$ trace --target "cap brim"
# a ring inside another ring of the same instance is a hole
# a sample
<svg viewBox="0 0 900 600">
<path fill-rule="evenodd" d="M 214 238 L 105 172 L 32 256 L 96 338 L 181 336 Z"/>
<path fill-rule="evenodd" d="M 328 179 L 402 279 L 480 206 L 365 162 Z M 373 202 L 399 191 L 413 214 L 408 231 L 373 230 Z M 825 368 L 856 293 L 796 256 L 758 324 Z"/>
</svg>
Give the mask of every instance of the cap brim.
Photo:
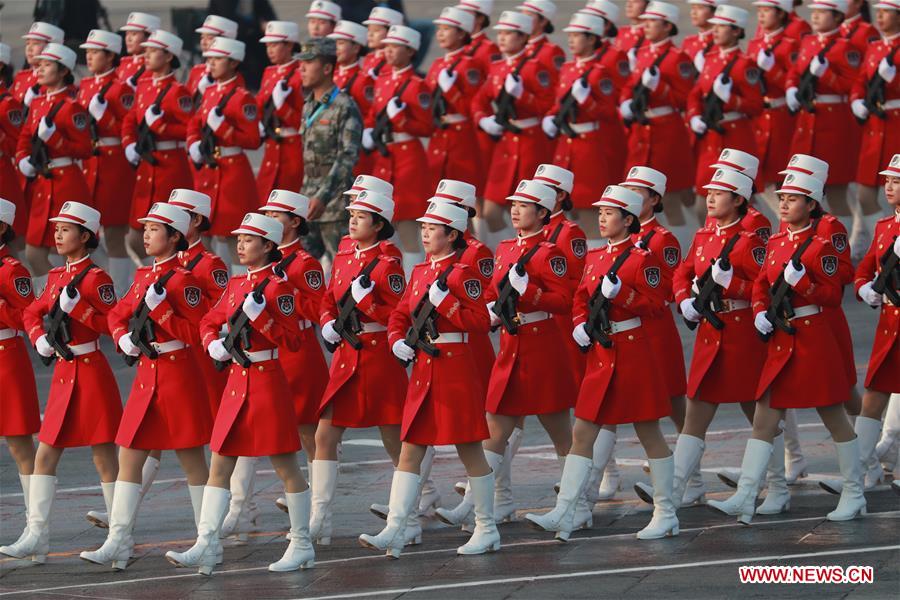
<svg viewBox="0 0 900 600">
<path fill-rule="evenodd" d="M 20 37 L 25 40 L 31 39 L 45 42 L 46 43 L 52 43 L 52 39 L 46 36 L 30 33 L 28 33 Z"/>
<path fill-rule="evenodd" d="M 501 24 L 497 24 L 493 26 L 492 25 L 492 29 L 496 31 L 513 31 L 522 33 L 526 33 L 525 31 L 517 27 L 506 25 Z"/>
<path fill-rule="evenodd" d="M 418 50 L 418 48 L 410 43 L 411 42 L 402 39 L 388 36 L 382 40 L 381 44 L 388 44 L 399 45 L 411 48 L 411 49 Z"/>
<path fill-rule="evenodd" d="M 155 40 L 149 40 L 140 43 L 140 47 L 150 48 L 154 48 L 161 49 L 168 52 L 172 52 L 171 51 L 168 46 L 166 46 Z"/>
<path fill-rule="evenodd" d="M 728 20 L 718 17 L 711 17 L 707 22 L 715 25 L 719 24 L 724 25 L 729 25 L 740 28 L 745 28 L 745 24 L 741 24 L 733 21 Z"/>
<path fill-rule="evenodd" d="M 798 194 L 802 195 L 807 196 L 817 201 L 821 201 L 821 198 L 817 198 L 814 193 L 803 190 L 803 189 L 790 186 L 782 187 L 775 190 L 774 194 Z"/>
<path fill-rule="evenodd" d="M 729 187 L 719 183 L 711 182 L 701 187 L 705 189 L 721 190 L 722 191 L 732 192 L 736 194 L 741 195 L 739 190 L 733 187 Z"/>
<path fill-rule="evenodd" d="M 362 22 L 362 25 L 377 25 L 389 28 L 392 24 L 386 20 L 374 19 L 367 19 Z"/>
<path fill-rule="evenodd" d="M 321 12 L 317 11 L 309 11 L 305 16 L 306 19 L 315 18 L 332 21 L 336 23 L 337 21 L 336 17 L 328 13 Z"/>
<path fill-rule="evenodd" d="M 241 227 L 231 231 L 231 234 L 234 235 L 244 234 L 257 236 L 272 242 L 276 244 L 280 244 L 282 242 L 279 240 L 274 240 L 266 235 L 259 231 L 255 231 Z"/>
<path fill-rule="evenodd" d="M 48 218 L 48 221 L 53 222 L 62 223 L 66 223 L 78 225 L 84 227 L 96 235 L 99 230 L 99 224 L 98 222 L 95 228 L 91 227 L 89 222 L 80 222 L 77 220 L 67 217 L 59 216 Z"/>
<path fill-rule="evenodd" d="M 880 171 L 878 174 L 880 175 L 896 177 L 900 177 L 900 169 L 896 170 L 886 169 L 887 170 Z"/>
<path fill-rule="evenodd" d="M 461 23 L 448 20 L 442 17 L 438 17 L 432 21 L 433 24 L 438 25 L 445 25 L 457 28 L 468 33 L 472 32 L 466 29 L 465 29 Z"/>
<path fill-rule="evenodd" d="M 881 9 L 890 10 L 900 11 L 900 5 L 889 4 L 885 3 L 879 3 L 874 4 L 873 8 L 877 9 Z"/>
<path fill-rule="evenodd" d="M 106 46 L 92 42 L 86 42 L 77 46 L 82 49 L 88 49 L 103 50 L 113 52 L 118 54 L 121 50 L 117 51 L 112 49 Z"/>
<path fill-rule="evenodd" d="M 140 223 L 149 223 L 147 222 L 157 223 L 170 226 L 184 235 L 186 235 L 186 231 L 182 231 L 173 222 L 162 219 L 153 215 L 148 215 L 136 220 Z"/>
<path fill-rule="evenodd" d="M 294 43 L 299 43 L 298 40 L 291 39 L 286 36 L 272 36 L 266 35 L 259 39 L 259 43 L 275 43 L 279 42 Z"/>
</svg>

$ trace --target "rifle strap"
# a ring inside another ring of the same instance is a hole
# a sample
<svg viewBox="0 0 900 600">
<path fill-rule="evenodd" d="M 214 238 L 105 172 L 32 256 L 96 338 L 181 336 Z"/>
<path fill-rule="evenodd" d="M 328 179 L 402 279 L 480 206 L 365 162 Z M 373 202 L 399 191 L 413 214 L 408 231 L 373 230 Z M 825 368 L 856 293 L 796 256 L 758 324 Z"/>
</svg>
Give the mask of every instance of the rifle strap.
<svg viewBox="0 0 900 600">
<path fill-rule="evenodd" d="M 273 269 L 279 271 L 277 272 L 285 273 L 287 269 L 297 257 L 297 253 L 294 252 L 281 260 Z"/>
<path fill-rule="evenodd" d="M 655 227 L 646 234 L 640 240 L 640 247 L 646 250 L 648 249 L 648 245 L 650 241 L 654 236 L 656 232 Z"/>
<path fill-rule="evenodd" d="M 611 267 L 606 274 L 607 276 L 612 275 L 616 275 L 629 256 L 634 246 L 629 246 L 623 250 L 621 254 L 616 258 Z"/>
<path fill-rule="evenodd" d="M 560 222 L 551 234 L 547 239 L 548 242 L 555 244 L 562 230 L 564 223 Z M 535 248 L 540 245 L 539 244 L 535 246 Z"/>
<path fill-rule="evenodd" d="M 353 86 L 361 71 L 361 67 L 356 70 L 348 81 L 346 85 L 340 90 L 343 92 L 349 94 Z"/>
<path fill-rule="evenodd" d="M 201 251 L 184 266 L 185 270 L 191 271 L 194 269 L 203 257 L 203 252 Z"/>
<path fill-rule="evenodd" d="M 74 288 L 77 289 L 80 284 L 92 269 L 97 268 L 95 264 L 91 262 L 89 262 L 85 269 L 75 276 L 72 280 L 66 287 L 70 285 Z"/>
<path fill-rule="evenodd" d="M 798 261 L 801 259 L 803 254 L 810 245 L 815 237 L 816 236 L 812 235 L 804 241 L 794 252 L 791 256 L 789 262 Z"/>
<path fill-rule="evenodd" d="M 224 96 L 223 96 L 217 104 L 216 107 L 219 113 L 222 113 L 230 100 L 238 90 L 240 86 L 236 85 Z"/>
<path fill-rule="evenodd" d="M 163 87 L 157 95 L 153 102 L 153 106 L 159 107 L 162 101 L 169 90 L 174 83 L 170 82 L 165 86 Z"/>
<path fill-rule="evenodd" d="M 375 66 L 372 70 L 375 76 L 377 77 L 382 69 L 386 64 L 386 59 L 382 58 Z"/>
<path fill-rule="evenodd" d="M 737 233 L 729 239 L 723 248 L 719 255 L 718 260 L 727 259 L 737 242 L 740 238 L 740 233 Z"/>
</svg>

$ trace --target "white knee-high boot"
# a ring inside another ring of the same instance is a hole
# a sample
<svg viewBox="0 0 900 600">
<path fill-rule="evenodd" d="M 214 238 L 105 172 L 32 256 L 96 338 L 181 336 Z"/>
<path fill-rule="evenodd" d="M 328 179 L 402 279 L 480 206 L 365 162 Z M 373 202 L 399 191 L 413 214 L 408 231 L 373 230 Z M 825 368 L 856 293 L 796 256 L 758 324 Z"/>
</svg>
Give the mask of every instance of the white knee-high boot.
<svg viewBox="0 0 900 600">
<path fill-rule="evenodd" d="M 516 508 L 511 487 L 511 471 L 512 461 L 521 445 L 524 435 L 524 431 L 516 426 L 508 441 L 501 464 L 495 475 L 494 510 L 494 519 L 497 524 L 514 521 L 516 512 Z"/>
<path fill-rule="evenodd" d="M 563 471 L 555 507 L 547 513 L 541 515 L 531 514 L 526 514 L 526 520 L 538 529 L 556 532 L 556 538 L 562 541 L 568 541 L 573 528 L 577 502 L 589 477 L 593 459 L 576 455 L 570 453 L 567 457 Z"/>
<path fill-rule="evenodd" d="M 97 551 L 80 552 L 81 559 L 97 564 L 103 564 L 111 562 L 113 570 L 125 570 L 134 545 L 131 533 L 132 520 L 140 500 L 141 484 L 133 483 L 119 480 L 115 482 L 115 486 L 110 513 L 109 532 L 103 544 Z"/>
<path fill-rule="evenodd" d="M 859 415 L 855 418 L 854 428 L 860 449 L 860 458 L 862 462 L 864 474 L 864 489 L 868 490 L 882 483 L 884 478 L 884 472 L 874 453 L 876 444 L 881 431 L 881 421 Z M 832 494 L 839 495 L 843 493 L 844 483 L 842 479 L 826 479 L 819 482 L 820 487 Z"/>
<path fill-rule="evenodd" d="M 469 477 L 469 486 L 471 490 L 474 504 L 475 525 L 473 534 L 467 543 L 457 549 L 457 555 L 474 555 L 497 551 L 500 547 L 500 535 L 494 520 L 494 506 L 495 480 L 494 473 L 492 472 L 484 476 L 478 477 Z M 491 453 L 502 461 L 503 456 Z"/>
<path fill-rule="evenodd" d="M 13 545 L 20 544 L 26 536 L 28 532 L 27 522 L 28 524 L 28 513 L 30 482 L 31 475 L 24 475 L 20 473 L 19 476 L 21 485 L 23 492 L 23 501 L 25 508 L 25 521 L 26 525 L 17 541 L 12 544 Z"/>
<path fill-rule="evenodd" d="M 800 444 L 796 413 L 796 409 L 789 409 L 785 411 L 783 423 L 785 455 L 785 476 L 788 485 L 793 485 L 798 479 L 807 477 L 808 473 L 808 466 Z"/>
<path fill-rule="evenodd" d="M 309 518 L 308 535 L 320 545 L 330 545 L 332 534 L 332 518 L 331 505 L 336 489 L 338 470 L 338 461 L 322 460 L 313 460 L 312 465 L 311 511 Z"/>
<path fill-rule="evenodd" d="M 8 546 L 0 546 L 0 553 L 16 558 L 25 558 L 30 556 L 32 561 L 38 563 L 46 563 L 46 556 L 49 551 L 49 518 L 55 496 L 57 478 L 54 476 L 33 474 L 29 486 L 28 519 L 26 527 L 27 534 L 21 537 L 15 544 Z"/>
<path fill-rule="evenodd" d="M 405 543 L 405 534 L 408 517 L 413 508 L 419 488 L 419 474 L 395 470 L 392 482 L 389 504 L 390 507 L 386 525 L 380 533 L 374 536 L 363 534 L 358 537 L 362 546 L 385 552 L 389 558 L 399 558 Z"/>
<path fill-rule="evenodd" d="M 106 510 L 105 512 L 91 510 L 86 513 L 86 519 L 96 527 L 106 530 L 109 526 L 109 512 L 111 505 L 115 482 L 105 483 L 101 482 Z M 152 456 L 148 456 L 142 468 L 142 478 L 141 491 L 137 509 L 139 509 L 144 497 L 151 487 L 159 471 L 160 461 Z M 131 525 L 132 531 L 136 522 L 137 510 L 133 516 Z"/>
<path fill-rule="evenodd" d="M 888 406 L 885 412 L 882 434 L 880 439 L 876 447 L 876 456 L 886 470 L 892 471 L 896 468 L 900 434 L 900 393 L 891 394 Z M 900 478 L 895 476 L 895 480 Z"/>
<path fill-rule="evenodd" d="M 95 511 L 88 511 L 84 517 L 95 526 L 102 529 L 107 529 L 109 526 L 109 514 L 111 509 L 116 482 L 100 482 L 105 508 L 105 512 Z"/>
<path fill-rule="evenodd" d="M 621 489 L 621 483 L 620 474 L 616 463 L 614 451 L 616 432 L 611 432 L 614 437 L 612 451 L 603 471 L 603 476 L 598 491 L 598 501 L 611 500 Z"/>
<path fill-rule="evenodd" d="M 429 446 L 423 459 L 420 469 L 420 473 L 423 477 L 422 490 L 418 502 L 417 515 L 424 516 L 432 512 L 441 505 L 441 500 L 440 495 L 434 482 L 430 476 L 431 469 L 435 455 L 435 451 L 433 447 Z"/>
<path fill-rule="evenodd" d="M 679 434 L 673 454 L 674 470 L 672 489 L 672 500 L 676 509 L 682 507 L 682 501 L 688 481 L 699 465 L 705 449 L 705 443 L 702 439 L 686 434 Z M 639 482 L 634 485 L 635 493 L 645 502 L 653 505 L 656 494 L 654 487 Z M 651 476 L 652 474 L 652 460 L 651 462 Z"/>
<path fill-rule="evenodd" d="M 866 502 L 863 492 L 863 469 L 860 457 L 859 440 L 855 438 L 850 441 L 836 444 L 840 470 L 843 477 L 843 488 L 838 505 L 834 511 L 828 513 L 827 519 L 831 521 L 844 521 L 853 519 L 857 517 L 866 515 Z"/>
<path fill-rule="evenodd" d="M 615 432 L 601 428 L 592 448 L 592 462 L 588 479 L 581 494 L 576 502 L 576 511 L 573 521 L 573 530 L 591 528 L 593 524 L 592 518 L 594 506 L 598 500 L 598 487 L 600 478 L 612 456 L 616 440 Z"/>
<path fill-rule="evenodd" d="M 229 490 L 207 485 L 204 490 L 197 539 L 192 547 L 184 552 L 167 551 L 166 556 L 168 561 L 180 567 L 197 567 L 200 574 L 211 575 L 216 562 L 216 544 L 222 522 L 228 508 L 230 494 Z"/>
<path fill-rule="evenodd" d="M 751 438 L 747 444 L 742 462 L 741 473 L 736 492 L 725 501 L 709 500 L 707 505 L 717 511 L 734 516 L 738 516 L 738 521 L 749 525 L 755 512 L 755 504 L 760 483 L 772 454 L 772 444 L 761 440 Z"/>
<path fill-rule="evenodd" d="M 770 515 L 779 514 L 790 509 L 790 493 L 785 476 L 784 435 L 780 434 L 773 439 L 773 449 L 767 471 L 767 491 L 764 501 L 756 510 L 756 514 Z"/>
<path fill-rule="evenodd" d="M 238 457 L 230 481 L 231 498 L 228 512 L 222 525 L 220 537 L 236 536 L 239 541 L 243 542 L 247 540 L 247 535 L 258 515 L 258 511 L 252 499 L 254 492 L 254 484 L 257 461 L 257 457 Z"/>
<path fill-rule="evenodd" d="M 309 524 L 311 500 L 311 494 L 309 488 L 305 491 L 298 493 L 286 493 L 285 497 L 288 508 L 288 512 L 291 525 L 290 530 L 290 543 L 282 558 L 278 561 L 269 565 L 268 570 L 275 572 L 285 572 L 314 567 L 315 553 L 309 533 Z M 335 461 L 313 461 L 317 462 L 337 462 Z"/>
<path fill-rule="evenodd" d="M 665 458 L 649 460 L 654 493 L 653 499 L 654 511 L 650 523 L 636 534 L 637 539 L 657 539 L 665 537 L 677 536 L 679 532 L 679 523 L 676 513 L 676 508 L 673 501 L 674 457 L 671 455 Z"/>
</svg>

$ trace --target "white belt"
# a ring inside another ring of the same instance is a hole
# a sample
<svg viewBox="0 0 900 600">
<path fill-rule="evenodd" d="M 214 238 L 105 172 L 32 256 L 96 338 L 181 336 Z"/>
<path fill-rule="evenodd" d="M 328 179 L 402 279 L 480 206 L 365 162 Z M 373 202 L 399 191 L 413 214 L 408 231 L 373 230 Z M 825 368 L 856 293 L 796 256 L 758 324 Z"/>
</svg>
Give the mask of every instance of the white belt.
<svg viewBox="0 0 900 600">
<path fill-rule="evenodd" d="M 386 331 L 386 327 L 380 323 L 374 322 L 361 322 L 361 328 L 360 333 L 371 333 L 382 332 Z"/>
<path fill-rule="evenodd" d="M 407 133 L 401 132 L 392 133 L 392 139 L 391 143 L 400 143 L 412 141 L 415 137 Z"/>
<path fill-rule="evenodd" d="M 265 350 L 253 352 L 246 352 L 245 354 L 251 363 L 263 362 L 265 361 L 278 359 L 278 348 L 270 350 Z"/>
<path fill-rule="evenodd" d="M 282 127 L 277 129 L 276 133 L 282 138 L 289 137 L 293 137 L 299 135 L 299 130 L 295 128 Z"/>
<path fill-rule="evenodd" d="M 446 114 L 441 117 L 441 122 L 447 124 L 455 124 L 464 122 L 468 120 L 467 115 L 459 114 Z"/>
<path fill-rule="evenodd" d="M 719 312 L 726 313 L 738 310 L 749 308 L 750 304 L 748 300 L 741 300 L 723 299 L 722 301 L 723 309 Z"/>
<path fill-rule="evenodd" d="M 622 321 L 616 321 L 610 322 L 610 334 L 615 334 L 634 329 L 640 327 L 642 323 L 641 319 L 637 317 L 636 317 Z"/>
<path fill-rule="evenodd" d="M 184 142 L 171 140 L 166 141 L 160 141 L 156 142 L 155 149 L 158 151 L 163 151 L 172 150 L 180 148 L 184 148 Z"/>
<path fill-rule="evenodd" d="M 643 114 L 648 118 L 656 118 L 664 116 L 671 114 L 675 112 L 674 108 L 670 106 L 661 106 L 663 107 L 649 108 Z"/>
<path fill-rule="evenodd" d="M 735 111 L 725 112 L 719 123 L 725 123 L 738 120 L 747 117 L 747 114 Z"/>
<path fill-rule="evenodd" d="M 180 340 L 172 340 L 170 341 L 161 343 L 153 342 L 150 344 L 160 355 L 176 351 L 185 348 L 187 345 Z"/>
<path fill-rule="evenodd" d="M 582 134 L 592 132 L 598 130 L 600 127 L 600 123 L 595 121 L 596 122 L 576 123 L 570 123 L 569 126 L 574 132 L 578 134 Z"/>
<path fill-rule="evenodd" d="M 829 94 L 817 94 L 815 97 L 815 103 L 820 104 L 838 104 L 847 103 L 848 99 L 847 95 Z"/>
<path fill-rule="evenodd" d="M 305 330 L 310 328 L 313 327 L 313 323 L 309 320 L 303 319 L 298 322 L 300 331 L 301 330 Z"/>
<path fill-rule="evenodd" d="M 521 119 L 510 119 L 509 123 L 514 126 L 520 129 L 527 129 L 532 128 L 540 124 L 540 119 L 536 117 Z"/>
<path fill-rule="evenodd" d="M 99 341 L 96 340 L 94 341 L 76 345 L 70 345 L 69 347 L 71 351 L 74 356 L 79 356 L 91 353 L 95 351 L 99 350 Z"/>
<path fill-rule="evenodd" d="M 117 137 L 100 137 L 97 141 L 97 146 L 103 147 L 110 146 L 116 146 L 121 145 L 121 138 Z"/>
<path fill-rule="evenodd" d="M 822 310 L 820 306 L 816 305 L 808 305 L 794 308 L 794 315 L 791 319 L 795 319 L 814 315 L 820 313 Z"/>
<path fill-rule="evenodd" d="M 889 110 L 900 109 L 900 99 L 894 99 L 886 101 L 882 105 L 883 110 Z"/>
<path fill-rule="evenodd" d="M 468 333 L 462 332 L 441 333 L 438 337 L 430 340 L 432 344 L 464 343 L 468 342 Z"/>
<path fill-rule="evenodd" d="M 239 146 L 219 146 L 217 150 L 220 157 L 228 157 L 237 155 L 243 153 L 243 148 Z"/>
<path fill-rule="evenodd" d="M 769 108 L 780 108 L 786 105 L 786 97 L 780 97 L 778 98 L 770 98 L 766 100 L 766 103 Z"/>
<path fill-rule="evenodd" d="M 51 159 L 48 163 L 48 168 L 52 169 L 64 167 L 74 164 L 74 159 L 70 157 L 61 157 L 59 158 Z"/>
<path fill-rule="evenodd" d="M 553 316 L 549 313 L 544 311 L 535 311 L 537 312 L 521 313 L 517 315 L 519 321 L 519 325 L 524 325 L 529 323 L 533 323 L 549 319 Z"/>
<path fill-rule="evenodd" d="M 9 328 L 0 329 L 0 341 L 12 338 L 17 336 L 19 332 L 17 329 Z"/>
</svg>

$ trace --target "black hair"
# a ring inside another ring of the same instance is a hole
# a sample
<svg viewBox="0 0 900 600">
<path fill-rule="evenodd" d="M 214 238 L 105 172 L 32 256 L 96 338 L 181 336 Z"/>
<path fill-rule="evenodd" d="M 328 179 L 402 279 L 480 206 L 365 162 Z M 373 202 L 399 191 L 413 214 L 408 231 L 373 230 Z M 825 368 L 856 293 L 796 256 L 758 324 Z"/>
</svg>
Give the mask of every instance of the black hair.
<svg viewBox="0 0 900 600">
<path fill-rule="evenodd" d="M 545 34 L 550 35 L 555 32 L 555 27 L 549 19 L 545 19 L 546 23 L 543 29 Z"/>
<path fill-rule="evenodd" d="M 372 220 L 373 226 L 377 225 L 379 222 L 382 223 L 382 228 L 378 230 L 376 238 L 379 241 L 386 240 L 394 236 L 395 231 L 393 225 L 384 217 L 375 213 L 370 213 L 372 216 Z"/>
<path fill-rule="evenodd" d="M 648 188 L 649 196 L 651 200 L 656 197 L 660 200 L 653 205 L 653 213 L 660 213 L 664 211 L 663 204 L 663 200 L 661 195 L 655 191 Z"/>
<path fill-rule="evenodd" d="M 737 212 L 740 217 L 745 217 L 749 210 L 749 200 L 732 192 L 733 197 L 738 198 L 742 198 L 744 201 L 737 206 Z"/>
<path fill-rule="evenodd" d="M 845 19 L 845 15 L 839 11 L 835 10 L 831 10 L 835 17 L 836 21 L 839 27 L 842 23 L 843 23 Z"/>
<path fill-rule="evenodd" d="M 595 51 L 599 49 L 603 46 L 604 41 L 602 37 L 594 34 L 585 32 L 584 35 L 586 36 L 590 36 L 594 37 L 593 48 Z"/>
<path fill-rule="evenodd" d="M 641 229 L 641 225 L 638 217 L 627 211 L 623 208 L 619 208 L 619 210 L 622 215 L 623 219 L 627 219 L 628 217 L 632 217 L 631 223 L 627 226 L 627 230 L 629 234 L 635 234 L 639 233 Z"/>
<path fill-rule="evenodd" d="M 670 35 L 671 37 L 675 37 L 679 35 L 679 30 L 676 24 L 672 23 L 670 23 L 672 27 L 671 28 Z"/>
<path fill-rule="evenodd" d="M 561 206 L 562 210 L 567 212 L 573 210 L 574 205 L 570 195 L 568 192 L 562 191 L 565 195 L 561 202 Z"/>
<path fill-rule="evenodd" d="M 68 86 L 75 84 L 75 79 L 74 75 L 70 69 L 59 63 L 56 64 L 60 67 L 66 70 L 65 75 L 63 75 L 63 83 Z"/>
<path fill-rule="evenodd" d="M 448 225 L 442 225 L 448 237 L 453 231 L 457 232 L 457 237 L 453 240 L 452 245 L 453 250 L 460 250 L 466 248 L 468 244 L 464 237 L 464 233 L 451 227 Z"/>
<path fill-rule="evenodd" d="M 281 251 L 278 249 L 277 244 L 269 240 L 262 238 L 263 244 L 267 243 L 272 243 L 272 249 L 267 253 L 266 260 L 267 263 L 276 263 L 281 261 L 283 256 Z"/>
<path fill-rule="evenodd" d="M 810 219 L 820 219 L 825 213 L 825 212 L 820 203 L 811 197 L 809 196 L 805 196 L 807 203 L 813 203 L 813 206 L 810 212 Z"/>
<path fill-rule="evenodd" d="M 867 0 L 863 0 L 863 1 L 860 7 L 860 14 L 863 21 L 867 23 L 871 23 L 871 10 L 869 4 Z"/>
<path fill-rule="evenodd" d="M 781 9 L 782 8 L 776 8 L 778 14 L 780 18 L 780 26 L 783 27 L 787 26 L 790 20 L 790 13 Z"/>
<path fill-rule="evenodd" d="M 618 30 L 616 25 L 611 21 L 606 20 L 605 36 L 611 38 L 615 38 L 618 34 Z"/>
<path fill-rule="evenodd" d="M 77 225 L 80 234 L 82 233 L 86 233 L 89 235 L 88 239 L 85 244 L 85 247 L 90 250 L 96 250 L 99 246 L 99 240 L 98 235 L 81 225 Z"/>
<path fill-rule="evenodd" d="M 738 38 L 736 39 L 741 40 L 745 39 L 746 35 L 744 28 L 739 27 L 734 25 L 729 26 L 734 30 L 739 30 Z"/>
<path fill-rule="evenodd" d="M 464 35 L 463 38 L 463 46 L 468 46 L 472 41 L 472 34 L 463 30 L 462 30 Z"/>
<path fill-rule="evenodd" d="M 535 204 L 536 210 L 536 214 L 539 215 L 541 210 L 543 210 L 547 213 L 541 219 L 542 224 L 546 226 L 550 223 L 551 217 L 551 211 L 541 205 Z"/>
<path fill-rule="evenodd" d="M 320 61 L 323 66 L 331 65 L 333 70 L 335 69 L 337 62 L 337 56 L 324 56 L 320 55 L 315 58 Z"/>
<path fill-rule="evenodd" d="M 207 231 L 211 229 L 211 223 L 208 217 L 204 215 L 199 215 L 199 213 L 189 212 L 192 216 L 194 215 L 198 215 L 201 217 L 201 221 L 197 228 L 199 232 L 203 232 Z"/>
<path fill-rule="evenodd" d="M 297 229 L 298 235 L 302 237 L 310 233 L 309 226 L 306 219 L 297 214 L 292 212 L 287 212 L 288 216 L 292 218 L 294 217 L 299 218 L 301 222 Z"/>
<path fill-rule="evenodd" d="M 15 239 L 16 235 L 13 229 L 12 225 L 7 224 L 7 228 L 0 236 L 0 244 L 6 245 L 11 243 Z"/>
<path fill-rule="evenodd" d="M 3 64 L 0 68 L 0 84 L 6 87 L 10 87 L 12 83 L 13 79 L 13 68 L 11 64 Z"/>
<path fill-rule="evenodd" d="M 468 216 L 470 219 L 476 217 L 477 213 L 476 209 L 473 207 L 467 206 L 463 207 L 467 210 Z"/>
<path fill-rule="evenodd" d="M 171 238 L 176 236 L 180 236 L 180 238 L 176 244 L 175 251 L 182 252 L 187 250 L 189 245 L 184 235 L 173 227 L 171 225 L 165 224 L 164 226 L 167 233 L 167 237 Z"/>
<path fill-rule="evenodd" d="M 171 71 L 175 71 L 180 68 L 181 65 L 180 60 L 177 56 L 173 54 L 172 56 L 173 56 L 172 60 L 170 64 Z"/>
<path fill-rule="evenodd" d="M 119 54 L 111 51 L 109 50 L 104 50 L 102 51 L 106 53 L 112 55 L 112 63 L 113 67 L 118 67 L 120 63 L 121 58 Z"/>
<path fill-rule="evenodd" d="M 491 22 L 489 16 L 482 13 L 476 13 L 475 17 L 476 21 L 480 18 L 483 20 L 483 24 L 480 30 L 485 30 L 489 28 Z"/>
</svg>

